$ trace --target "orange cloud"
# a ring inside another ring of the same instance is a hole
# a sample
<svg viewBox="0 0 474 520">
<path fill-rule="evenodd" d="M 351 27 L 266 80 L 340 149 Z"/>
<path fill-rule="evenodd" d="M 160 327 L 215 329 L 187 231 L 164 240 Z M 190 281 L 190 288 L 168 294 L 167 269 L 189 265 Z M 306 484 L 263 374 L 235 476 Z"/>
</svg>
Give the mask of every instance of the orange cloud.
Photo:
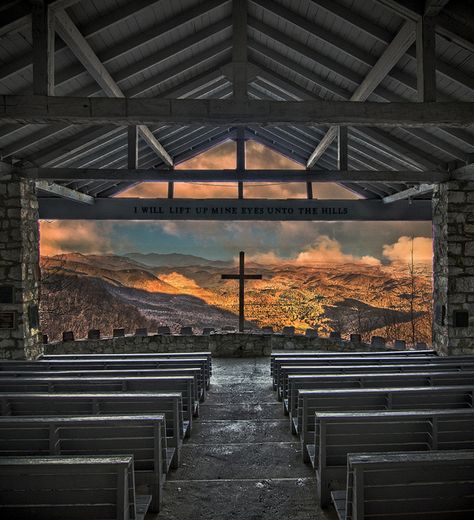
<svg viewBox="0 0 474 520">
<path fill-rule="evenodd" d="M 40 254 L 44 256 L 50 256 L 70 252 L 93 253 L 106 253 L 113 251 L 113 245 L 111 240 L 107 238 L 111 225 L 105 222 L 98 223 L 85 221 L 40 221 Z"/>
<path fill-rule="evenodd" d="M 320 235 L 312 245 L 299 253 L 295 257 L 288 259 L 282 259 L 272 252 L 250 256 L 249 260 L 259 263 L 272 264 L 290 263 L 298 265 L 331 264 L 339 264 L 343 263 L 358 264 L 377 266 L 381 265 L 380 259 L 370 256 L 363 256 L 361 257 L 344 253 L 341 248 L 341 244 L 336 240 L 331 238 L 326 235 Z"/>
<path fill-rule="evenodd" d="M 383 245 L 383 255 L 393 263 L 411 264 L 412 247 L 413 249 L 413 260 L 415 264 L 420 264 L 431 265 L 433 256 L 432 242 L 432 238 L 422 237 L 414 237 L 412 243 L 412 238 L 407 236 L 401 236 L 396 243 Z"/>
</svg>

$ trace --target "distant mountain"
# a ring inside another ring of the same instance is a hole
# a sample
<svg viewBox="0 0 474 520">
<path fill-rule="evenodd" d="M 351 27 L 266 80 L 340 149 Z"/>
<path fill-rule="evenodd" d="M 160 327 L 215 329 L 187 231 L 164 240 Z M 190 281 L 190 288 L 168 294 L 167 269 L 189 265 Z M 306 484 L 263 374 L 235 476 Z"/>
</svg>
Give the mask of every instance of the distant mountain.
<svg viewBox="0 0 474 520">
<path fill-rule="evenodd" d="M 124 257 L 128 258 L 150 267 L 180 267 L 191 266 L 224 267 L 228 267 L 233 265 L 233 261 L 226 261 L 212 260 L 197 256 L 174 253 L 167 254 L 151 253 L 125 253 Z"/>
<path fill-rule="evenodd" d="M 88 255 L 73 253 L 42 258 L 42 329 L 52 337 L 58 337 L 62 328 L 84 335 L 90 323 L 105 331 L 123 324 L 130 330 L 139 326 L 169 325 L 176 332 L 182 325 L 193 326 L 198 330 L 208 326 L 216 328 L 236 324 L 238 311 L 238 284 L 236 280 L 222 280 L 221 273 L 237 271 L 233 262 L 215 261 L 194 255 L 168 254 Z M 246 264 L 250 273 L 257 272 L 263 275 L 262 279 L 246 283 L 245 312 L 250 327 L 270 325 L 277 329 L 293 324 L 298 332 L 314 326 L 323 334 L 335 329 L 344 334 L 361 333 L 366 341 L 374 333 L 390 338 L 411 338 L 416 328 L 416 340 L 431 341 L 431 272 L 416 274 L 413 279 L 407 269 L 388 266 L 375 267 L 356 264 L 270 265 Z"/>
</svg>

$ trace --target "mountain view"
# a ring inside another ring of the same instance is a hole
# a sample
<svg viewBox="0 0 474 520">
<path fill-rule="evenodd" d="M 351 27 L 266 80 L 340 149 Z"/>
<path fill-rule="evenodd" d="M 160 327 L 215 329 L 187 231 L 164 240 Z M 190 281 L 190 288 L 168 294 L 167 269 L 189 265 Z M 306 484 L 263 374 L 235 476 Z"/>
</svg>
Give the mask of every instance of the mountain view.
<svg viewBox="0 0 474 520">
<path fill-rule="evenodd" d="M 42 296 L 41 311 L 42 331 L 52 340 L 59 340 L 64 330 L 73 330 L 76 338 L 86 337 L 89 329 L 100 329 L 103 336 L 112 335 L 112 328 L 125 328 L 127 333 L 134 333 L 136 328 L 145 327 L 154 332 L 161 325 L 168 325 L 173 332 L 178 332 L 182 326 L 192 326 L 195 333 L 200 333 L 204 327 L 219 329 L 238 325 L 238 281 L 221 279 L 221 274 L 238 272 L 233 261 L 211 260 L 202 257 L 175 253 L 165 254 L 126 253 L 121 255 L 67 253 L 42 257 Z M 246 327 L 251 330 L 270 325 L 277 331 L 290 324 L 301 334 L 308 328 L 316 328 L 322 335 L 336 329 L 346 336 L 359 332 L 366 341 L 373 335 L 381 335 L 390 340 L 401 338 L 409 341 L 431 341 L 431 272 L 411 265 L 372 265 L 360 263 L 279 263 L 249 261 L 245 272 L 262 274 L 264 279 L 246 282 Z"/>
</svg>

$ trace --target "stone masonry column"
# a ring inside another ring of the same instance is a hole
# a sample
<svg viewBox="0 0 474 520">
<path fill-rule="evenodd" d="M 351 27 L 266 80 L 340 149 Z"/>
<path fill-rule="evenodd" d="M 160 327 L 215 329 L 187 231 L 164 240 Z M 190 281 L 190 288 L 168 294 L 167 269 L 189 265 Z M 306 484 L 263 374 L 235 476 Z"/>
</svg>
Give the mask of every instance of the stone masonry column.
<svg viewBox="0 0 474 520">
<path fill-rule="evenodd" d="M 0 173 L 0 359 L 31 359 L 37 357 L 42 351 L 39 328 L 39 282 L 40 278 L 39 259 L 39 240 L 38 205 L 34 182 L 9 173 Z"/>
<path fill-rule="evenodd" d="M 433 195 L 433 288 L 434 304 L 433 327 L 433 346 L 442 355 L 474 354 L 474 182 L 462 181 L 450 181 L 437 186 Z"/>
</svg>

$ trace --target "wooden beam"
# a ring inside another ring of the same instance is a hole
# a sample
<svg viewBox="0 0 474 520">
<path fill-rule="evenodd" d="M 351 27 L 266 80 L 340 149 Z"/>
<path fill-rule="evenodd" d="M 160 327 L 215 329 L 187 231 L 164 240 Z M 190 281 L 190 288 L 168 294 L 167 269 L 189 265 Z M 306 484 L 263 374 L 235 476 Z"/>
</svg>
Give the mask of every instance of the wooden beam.
<svg viewBox="0 0 474 520">
<path fill-rule="evenodd" d="M 412 187 L 403 191 L 387 196 L 382 199 L 385 204 L 393 203 L 397 201 L 401 201 L 405 199 L 410 199 L 414 197 L 426 194 L 434 190 L 435 184 L 420 184 L 420 185 Z"/>
<path fill-rule="evenodd" d="M 245 99 L 247 96 L 247 11 L 247 0 L 232 0 L 233 39 L 233 49 L 232 53 L 233 71 L 233 81 L 234 97 L 240 99 Z"/>
<path fill-rule="evenodd" d="M 241 102 L 231 99 L 211 99 L 107 98 L 94 97 L 88 98 L 4 95 L 0 95 L 0 122 L 44 124 L 45 123 L 66 122 L 72 124 L 113 124 L 121 126 L 132 124 L 199 124 L 217 126 L 235 126 L 256 124 L 273 125 L 290 124 L 317 125 L 321 124 L 357 126 L 435 127 L 439 126 L 458 127 L 468 127 L 474 123 L 474 103 L 464 102 L 413 103 L 409 102 L 385 103 L 374 102 L 324 101 L 319 100 L 291 102 L 252 100 Z"/>
<path fill-rule="evenodd" d="M 406 52 L 415 40 L 415 25 L 410 21 L 406 21 L 391 43 L 387 47 L 376 63 L 350 98 L 351 101 L 365 101 L 383 80 L 400 59 Z M 310 156 L 307 162 L 307 167 L 312 167 L 321 157 L 333 141 L 337 135 L 337 128 L 331 127 L 326 135 L 320 142 Z"/>
<path fill-rule="evenodd" d="M 56 13 L 56 27 L 59 35 L 107 95 L 113 98 L 125 98 L 124 93 L 101 62 L 87 41 L 82 35 L 66 12 L 59 9 Z M 142 137 L 154 152 L 169 166 L 173 166 L 173 160 L 146 125 L 139 125 L 138 129 Z"/>
<path fill-rule="evenodd" d="M 174 170 L 160 169 L 99 169 L 77 168 L 29 168 L 15 170 L 21 174 L 29 178 L 53 181 L 75 181 L 136 182 L 224 182 L 235 183 L 237 178 L 244 182 L 340 182 L 363 183 L 426 183 L 443 182 L 449 180 L 449 173 L 434 170 L 430 171 L 389 171 L 325 170 L 195 170 L 178 169 Z"/>
<path fill-rule="evenodd" d="M 425 16 L 435 16 L 439 14 L 447 4 L 448 4 L 449 0 L 425 0 L 424 15 Z"/>
<path fill-rule="evenodd" d="M 239 173 L 235 176 L 239 178 L 241 172 L 245 171 L 246 166 L 245 149 L 245 128 L 240 126 L 237 130 L 236 145 L 236 168 Z M 243 182 L 238 182 L 238 198 L 243 200 L 244 196 L 244 186 Z"/>
<path fill-rule="evenodd" d="M 338 126 L 338 169 L 344 171 L 348 170 L 348 128 L 345 126 Z"/>
<path fill-rule="evenodd" d="M 189 220 L 264 221 L 393 221 L 432 220 L 431 201 L 412 201 L 410 205 L 406 200 L 390 204 L 385 204 L 380 200 L 309 200 L 303 199 L 281 200 L 257 199 L 138 199 L 116 198 L 97 198 L 93 207 L 88 207 L 59 199 L 39 198 L 40 219 L 80 220 L 84 219 L 103 220 Z"/>
<path fill-rule="evenodd" d="M 36 184 L 37 189 L 59 196 L 59 197 L 83 204 L 90 205 L 94 204 L 95 200 L 94 198 L 86 194 L 51 182 L 42 180 L 38 180 Z"/>
<path fill-rule="evenodd" d="M 418 102 L 432 102 L 436 101 L 436 58 L 435 51 L 436 47 L 435 28 L 435 23 L 434 18 L 424 16 L 418 22 L 416 26 L 416 42 L 417 64 L 417 78 Z"/>
<path fill-rule="evenodd" d="M 138 166 L 138 137 L 137 126 L 131 124 L 128 128 L 128 170 L 137 170 Z"/>
<path fill-rule="evenodd" d="M 47 0 L 38 0 L 33 2 L 31 7 L 32 25 L 33 57 L 33 92 L 38 95 L 42 95 L 53 96 L 55 83 L 54 77 L 55 67 L 54 63 L 55 45 L 55 39 L 54 16 L 49 8 Z"/>
</svg>

